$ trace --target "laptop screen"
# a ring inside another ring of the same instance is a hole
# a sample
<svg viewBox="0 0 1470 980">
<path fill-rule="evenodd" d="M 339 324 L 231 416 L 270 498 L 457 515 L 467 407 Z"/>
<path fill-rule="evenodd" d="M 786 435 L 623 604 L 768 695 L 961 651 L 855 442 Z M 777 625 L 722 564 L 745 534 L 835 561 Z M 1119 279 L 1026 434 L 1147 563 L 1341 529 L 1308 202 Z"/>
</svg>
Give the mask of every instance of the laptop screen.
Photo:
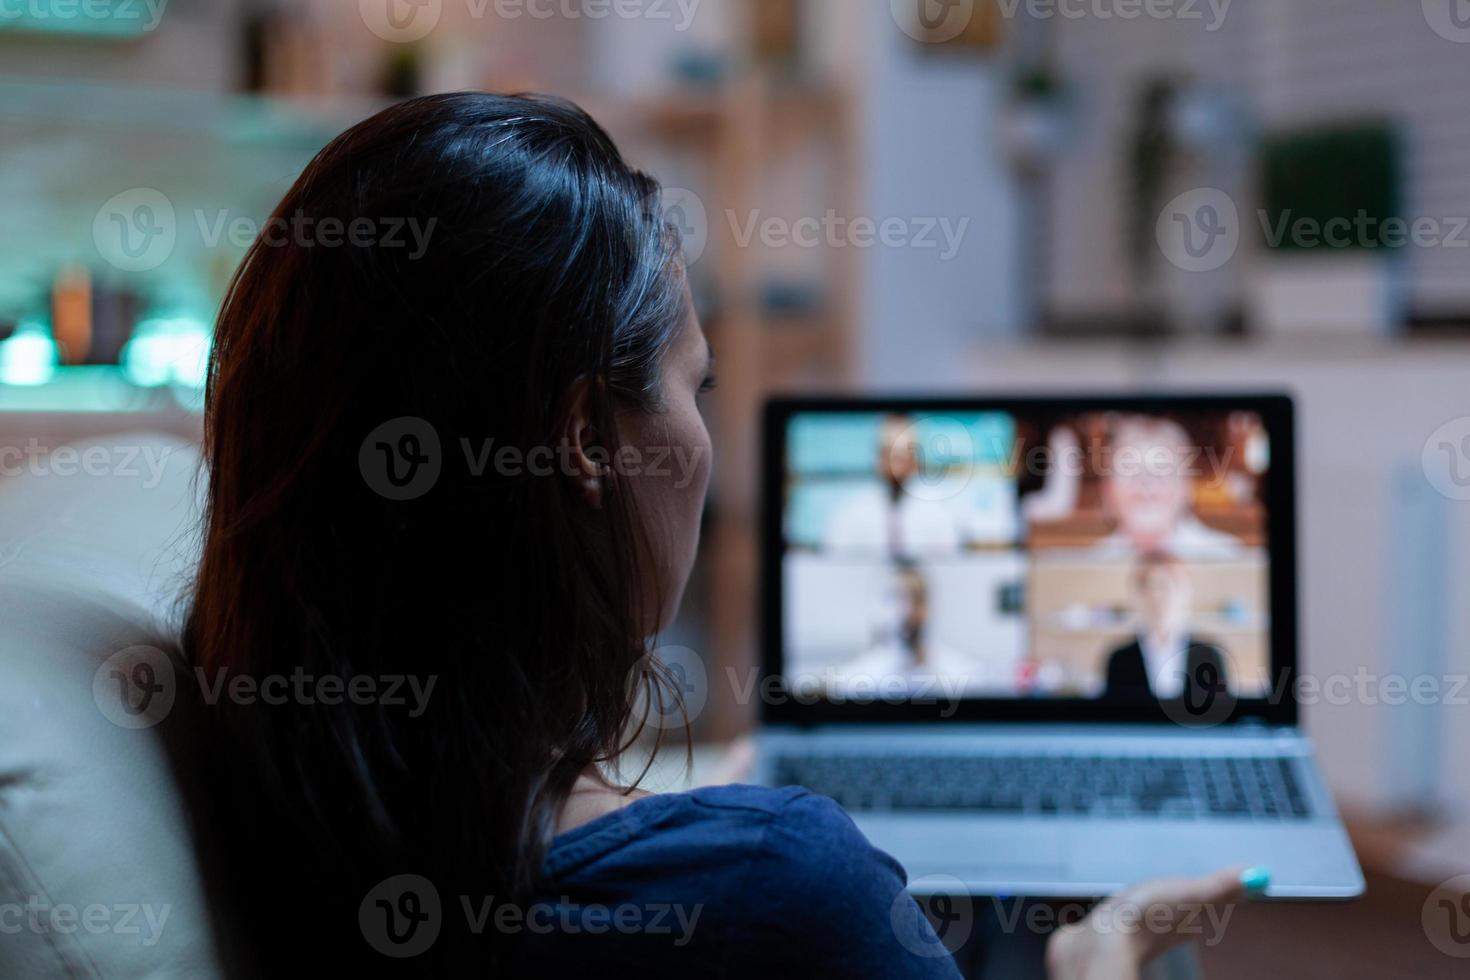
<svg viewBox="0 0 1470 980">
<path fill-rule="evenodd" d="M 897 402 L 776 404 L 767 425 L 777 479 L 768 481 L 769 573 L 776 603 L 773 664 L 785 692 L 812 702 L 870 704 L 974 700 L 1091 703 L 1131 708 L 1213 700 L 1233 711 L 1238 703 L 1271 701 L 1273 693 L 1273 538 L 1290 531 L 1289 431 L 1289 404 L 1280 399 L 1056 399 L 945 405 Z M 1274 632 L 1289 647 L 1289 632 Z"/>
</svg>

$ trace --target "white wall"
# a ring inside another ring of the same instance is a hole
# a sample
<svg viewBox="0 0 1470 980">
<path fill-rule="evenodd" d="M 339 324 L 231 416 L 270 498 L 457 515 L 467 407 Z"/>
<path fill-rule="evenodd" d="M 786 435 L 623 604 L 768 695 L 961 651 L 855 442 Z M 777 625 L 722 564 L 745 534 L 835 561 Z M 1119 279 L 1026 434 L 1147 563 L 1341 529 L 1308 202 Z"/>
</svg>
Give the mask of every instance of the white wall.
<svg viewBox="0 0 1470 980">
<path fill-rule="evenodd" d="M 897 27 L 887 3 L 871 3 L 860 84 L 866 165 L 864 213 L 873 218 L 970 220 L 957 256 L 944 262 L 934 249 L 876 247 L 867 254 L 860 309 L 862 381 L 873 386 L 896 388 L 958 383 L 965 377 L 962 363 L 950 354 L 982 340 L 1009 337 L 1021 329 L 1019 204 L 1014 184 L 992 137 L 1004 82 L 997 60 L 929 53 Z"/>
</svg>

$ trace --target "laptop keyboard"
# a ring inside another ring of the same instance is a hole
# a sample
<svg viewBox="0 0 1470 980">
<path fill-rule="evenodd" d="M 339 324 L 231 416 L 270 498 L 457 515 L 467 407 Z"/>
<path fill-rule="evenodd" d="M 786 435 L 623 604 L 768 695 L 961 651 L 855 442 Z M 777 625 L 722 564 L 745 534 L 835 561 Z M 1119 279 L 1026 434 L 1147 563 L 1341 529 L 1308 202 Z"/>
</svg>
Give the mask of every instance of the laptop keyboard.
<svg viewBox="0 0 1470 980">
<path fill-rule="evenodd" d="M 1194 757 L 990 755 L 945 756 L 828 754 L 780 757 L 775 762 L 776 785 L 799 785 L 829 797 L 851 811 L 973 811 L 1009 815 L 1076 817 L 1236 818 L 1273 821 L 1310 818 L 1312 813 L 1291 759 L 1276 757 Z"/>
</svg>

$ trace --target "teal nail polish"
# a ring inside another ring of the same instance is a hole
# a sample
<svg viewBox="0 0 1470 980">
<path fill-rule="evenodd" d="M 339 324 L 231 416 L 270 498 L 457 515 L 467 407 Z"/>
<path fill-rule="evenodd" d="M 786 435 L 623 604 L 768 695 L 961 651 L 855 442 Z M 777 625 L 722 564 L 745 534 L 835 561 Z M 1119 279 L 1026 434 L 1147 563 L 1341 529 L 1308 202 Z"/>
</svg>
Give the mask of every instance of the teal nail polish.
<svg viewBox="0 0 1470 980">
<path fill-rule="evenodd" d="M 1256 866 L 1247 869 L 1241 873 L 1241 881 L 1248 894 L 1255 896 L 1264 894 L 1271 881 L 1271 875 L 1268 867 Z"/>
</svg>

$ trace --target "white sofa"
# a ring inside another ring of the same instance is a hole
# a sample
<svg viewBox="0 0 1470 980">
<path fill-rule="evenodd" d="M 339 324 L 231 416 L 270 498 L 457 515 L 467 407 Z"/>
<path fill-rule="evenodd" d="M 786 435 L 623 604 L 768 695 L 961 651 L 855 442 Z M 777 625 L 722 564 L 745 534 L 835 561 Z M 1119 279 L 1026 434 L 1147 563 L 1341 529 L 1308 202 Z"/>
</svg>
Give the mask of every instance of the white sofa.
<svg viewBox="0 0 1470 980">
<path fill-rule="evenodd" d="M 199 499 L 198 456 L 193 448 L 167 436 L 111 436 L 47 456 L 10 460 L 0 481 L 0 978 L 203 978 L 228 976 L 222 931 L 213 918 L 200 856 L 214 847 L 191 793 L 189 773 L 206 763 L 190 733 L 191 704 L 182 697 L 154 724 L 141 724 L 120 711 L 109 659 L 124 650 L 172 657 L 179 598 L 192 570 Z"/>
</svg>

